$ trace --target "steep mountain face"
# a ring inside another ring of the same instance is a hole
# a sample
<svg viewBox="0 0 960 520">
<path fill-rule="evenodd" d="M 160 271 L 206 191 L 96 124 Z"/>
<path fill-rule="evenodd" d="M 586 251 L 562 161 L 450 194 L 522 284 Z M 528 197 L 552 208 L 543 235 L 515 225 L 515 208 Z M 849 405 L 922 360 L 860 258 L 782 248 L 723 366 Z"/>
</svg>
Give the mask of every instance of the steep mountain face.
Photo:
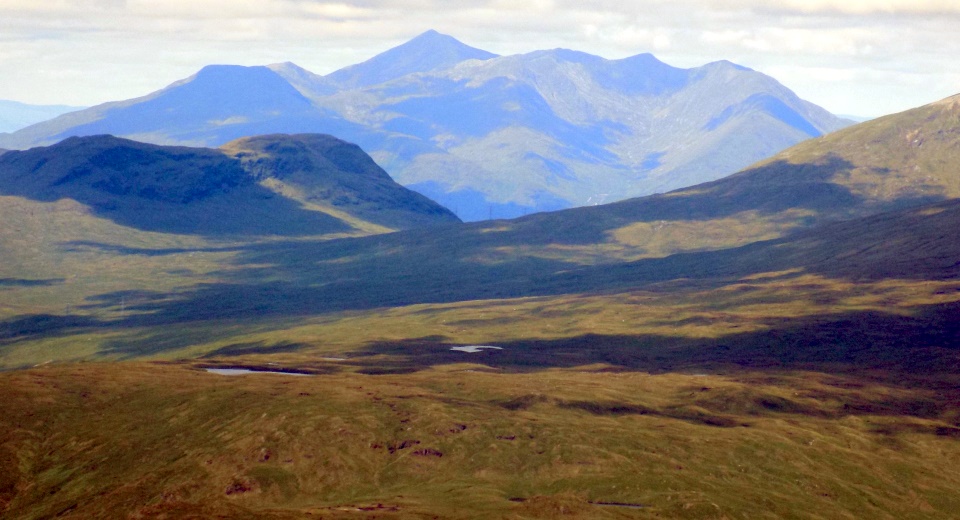
<svg viewBox="0 0 960 520">
<path fill-rule="evenodd" d="M 50 143 L 70 135 L 110 133 L 153 143 L 217 146 L 244 136 L 272 133 L 329 133 L 360 145 L 399 182 L 441 202 L 466 220 L 514 217 L 534 212 L 597 204 L 669 190 L 721 178 L 796 143 L 843 127 L 848 123 L 803 100 L 768 76 L 724 61 L 690 69 L 671 68 L 648 53 L 616 61 L 562 49 L 499 57 L 431 31 L 369 60 L 322 77 L 288 63 L 264 67 L 208 67 L 194 77 L 138 100 L 105 105 L 36 125 L 0 139 L 0 145 L 17 148 Z"/>
<path fill-rule="evenodd" d="M 51 119 L 65 113 L 83 109 L 83 107 L 77 107 L 62 105 L 32 105 L 14 101 L 0 100 L 0 133 L 13 132 L 34 124 Z"/>
<path fill-rule="evenodd" d="M 273 136 L 261 139 L 256 159 L 246 152 L 241 160 L 214 149 L 157 146 L 109 136 L 71 137 L 53 146 L 6 153 L 0 159 L 0 194 L 44 202 L 72 199 L 87 206 L 95 215 L 138 230 L 217 237 L 240 235 L 281 235 L 285 236 L 366 233 L 456 220 L 449 212 L 394 183 L 358 148 L 328 136 Z M 295 185 L 325 188 L 306 191 L 307 198 L 317 203 L 309 206 L 271 182 L 290 176 L 294 177 Z M 231 150 L 239 156 L 243 143 L 237 143 Z M 320 204 L 329 204 L 337 209 L 329 212 Z M 363 219 L 370 215 L 382 225 Z M 375 215 L 382 208 L 386 216 Z"/>
</svg>

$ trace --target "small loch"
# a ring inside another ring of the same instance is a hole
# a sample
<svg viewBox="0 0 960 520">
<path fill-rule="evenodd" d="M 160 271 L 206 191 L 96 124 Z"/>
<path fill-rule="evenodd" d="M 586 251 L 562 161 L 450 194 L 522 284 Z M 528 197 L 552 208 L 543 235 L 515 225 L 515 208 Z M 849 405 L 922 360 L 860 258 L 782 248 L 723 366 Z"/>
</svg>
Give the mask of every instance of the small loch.
<svg viewBox="0 0 960 520">
<path fill-rule="evenodd" d="M 215 374 L 227 376 L 234 376 L 250 374 L 274 374 L 290 376 L 312 376 L 313 374 L 302 373 L 271 370 L 258 370 L 235 368 L 205 368 L 205 371 Z"/>
<path fill-rule="evenodd" d="M 471 345 L 469 346 L 463 346 L 451 347 L 451 351 L 458 351 L 468 353 L 475 353 L 480 352 L 485 349 L 489 349 L 502 350 L 502 347 L 483 345 Z"/>
</svg>

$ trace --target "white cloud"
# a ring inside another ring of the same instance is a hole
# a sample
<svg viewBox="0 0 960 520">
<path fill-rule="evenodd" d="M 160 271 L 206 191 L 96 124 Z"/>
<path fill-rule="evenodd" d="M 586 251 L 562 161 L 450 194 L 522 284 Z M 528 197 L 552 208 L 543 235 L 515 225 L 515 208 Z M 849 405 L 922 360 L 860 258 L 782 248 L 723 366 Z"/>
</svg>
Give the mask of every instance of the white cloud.
<svg viewBox="0 0 960 520">
<path fill-rule="evenodd" d="M 746 0 L 746 3 L 777 10 L 791 10 L 803 13 L 837 13 L 861 15 L 878 14 L 942 14 L 947 13 L 960 14 L 960 4 L 954 0 L 766 0 L 762 1 Z"/>
</svg>

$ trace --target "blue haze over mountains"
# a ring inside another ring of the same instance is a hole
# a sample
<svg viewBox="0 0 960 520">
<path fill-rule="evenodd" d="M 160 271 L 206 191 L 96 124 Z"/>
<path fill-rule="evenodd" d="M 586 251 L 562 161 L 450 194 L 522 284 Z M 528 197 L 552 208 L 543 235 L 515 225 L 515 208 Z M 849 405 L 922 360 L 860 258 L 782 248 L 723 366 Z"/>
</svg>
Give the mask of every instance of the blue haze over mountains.
<svg viewBox="0 0 960 520">
<path fill-rule="evenodd" d="M 12 132 L 26 127 L 58 116 L 65 113 L 82 109 L 83 107 L 60 105 L 34 105 L 8 100 L 0 100 L 0 132 Z"/>
<path fill-rule="evenodd" d="M 464 44 L 449 36 L 430 31 L 365 62 L 320 77 L 291 63 L 254 67 L 213 65 L 164 89 L 140 98 L 115 102 L 64 115 L 0 137 L 0 148 L 20 149 L 50 144 L 71 136 L 110 134 L 150 143 L 215 147 L 244 136 L 277 133 L 326 133 L 358 144 L 400 183 L 422 193 L 453 210 L 463 221 L 513 217 L 532 212 L 604 203 L 693 185 L 723 177 L 803 140 L 836 130 L 850 123 L 799 97 L 771 77 L 723 60 L 688 70 L 669 66 L 648 53 L 614 61 L 563 48 L 502 57 Z"/>
</svg>

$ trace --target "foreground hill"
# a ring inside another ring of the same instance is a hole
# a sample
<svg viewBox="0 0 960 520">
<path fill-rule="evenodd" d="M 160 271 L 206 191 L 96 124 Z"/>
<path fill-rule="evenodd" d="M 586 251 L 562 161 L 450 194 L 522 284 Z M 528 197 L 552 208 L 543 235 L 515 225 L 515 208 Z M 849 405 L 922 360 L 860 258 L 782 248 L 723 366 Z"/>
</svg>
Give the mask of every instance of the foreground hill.
<svg viewBox="0 0 960 520">
<path fill-rule="evenodd" d="M 849 123 L 802 99 L 772 78 L 726 61 L 689 69 L 674 68 L 646 53 L 617 61 L 561 49 L 502 57 L 468 46 L 448 36 L 431 31 L 360 64 L 320 77 L 290 63 L 264 67 L 210 66 L 190 77 L 139 99 L 110 103 L 48 121 L 0 138 L 0 147 L 19 148 L 49 144 L 70 136 L 107 133 L 158 144 L 218 146 L 240 137 L 270 133 L 329 133 L 362 146 L 401 183 L 431 197 L 468 220 L 521 216 L 527 213 L 603 203 L 693 185 L 723 177 L 798 142 L 836 130 Z"/>
<path fill-rule="evenodd" d="M 524 297 L 340 313 L 319 303 L 332 298 L 340 306 L 361 309 L 378 294 L 355 278 L 329 291 L 315 283 L 306 291 L 264 282 L 264 292 L 215 290 L 204 300 L 170 302 L 159 327 L 141 314 L 110 324 L 49 322 L 28 341 L 4 338 L 4 358 L 82 354 L 82 345 L 97 344 L 99 359 L 151 357 L 165 362 L 55 364 L 0 374 L 0 512 L 13 516 L 111 517 L 386 518 L 437 516 L 452 518 L 807 518 L 813 506 L 819 518 L 873 517 L 947 519 L 955 517 L 960 473 L 951 461 L 960 455 L 959 381 L 960 307 L 960 202 L 951 202 L 835 223 L 787 241 L 564 273 L 529 281 Z M 455 280 L 469 288 L 445 286 L 459 298 L 518 288 L 523 279 L 503 279 L 504 270 L 475 286 L 476 270 Z M 433 279 L 407 268 L 377 288 L 394 296 Z M 256 313 L 203 320 L 205 308 L 236 307 L 240 296 L 261 307 Z M 210 368 L 284 371 L 227 376 L 203 371 Z M 247 258 L 250 267 L 278 257 Z M 558 295 L 532 297 L 543 286 Z M 344 262 L 318 258 L 326 268 Z M 471 353 L 467 345 L 496 346 Z M 604 291 L 576 295 L 584 286 Z"/>
<path fill-rule="evenodd" d="M 49 203 L 69 198 L 86 206 L 96 215 L 139 230 L 221 237 L 235 235 L 320 235 L 361 231 L 352 224 L 367 222 L 392 229 L 456 220 L 449 212 L 420 195 L 400 187 L 359 148 L 329 136 L 315 135 L 282 136 L 276 135 L 238 141 L 226 146 L 234 158 L 218 150 L 180 147 L 163 147 L 107 136 L 69 138 L 54 146 L 4 154 L 0 162 L 0 194 Z M 336 211 L 324 211 L 324 205 Z"/>
</svg>

